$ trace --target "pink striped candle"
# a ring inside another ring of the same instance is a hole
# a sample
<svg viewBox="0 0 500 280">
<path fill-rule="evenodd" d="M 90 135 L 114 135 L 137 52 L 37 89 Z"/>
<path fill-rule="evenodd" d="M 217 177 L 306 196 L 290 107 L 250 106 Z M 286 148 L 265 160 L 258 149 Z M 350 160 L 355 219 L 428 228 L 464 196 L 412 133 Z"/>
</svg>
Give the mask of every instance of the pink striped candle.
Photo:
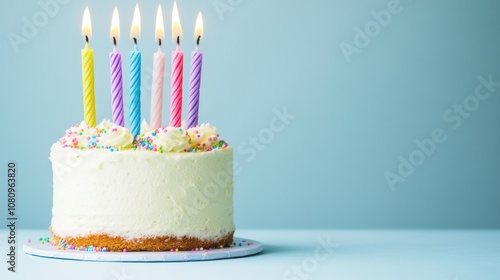
<svg viewBox="0 0 500 280">
<path fill-rule="evenodd" d="M 181 127 L 182 98 L 183 67 L 183 53 L 180 49 L 180 40 L 182 36 L 182 29 L 180 23 L 176 2 L 174 2 L 172 17 L 172 37 L 177 46 L 176 50 L 172 52 L 171 90 L 170 126 L 175 127 Z"/>
<path fill-rule="evenodd" d="M 113 51 L 109 55 L 110 61 L 111 83 L 111 93 L 112 115 L 113 123 L 120 126 L 124 126 L 123 94 L 122 78 L 122 74 L 121 55 L 117 50 L 117 41 L 120 37 L 119 20 L 118 12 L 116 6 L 113 13 L 110 35 L 113 41 L 114 47 Z"/>
<path fill-rule="evenodd" d="M 153 64 L 153 77 L 152 82 L 151 105 L 151 113 L 150 128 L 154 130 L 161 127 L 162 117 L 163 88 L 164 78 L 165 58 L 165 54 L 161 50 L 161 44 L 164 37 L 163 17 L 162 14 L 161 6 L 159 5 L 157 12 L 155 37 L 159 44 L 158 51 L 154 53 Z"/>
<path fill-rule="evenodd" d="M 171 85 L 171 95 L 170 122 L 170 126 L 175 127 L 181 127 L 182 96 L 183 69 L 183 52 L 179 50 L 179 45 L 177 45 L 177 49 L 174 51 L 172 51 L 172 62 Z"/>
</svg>

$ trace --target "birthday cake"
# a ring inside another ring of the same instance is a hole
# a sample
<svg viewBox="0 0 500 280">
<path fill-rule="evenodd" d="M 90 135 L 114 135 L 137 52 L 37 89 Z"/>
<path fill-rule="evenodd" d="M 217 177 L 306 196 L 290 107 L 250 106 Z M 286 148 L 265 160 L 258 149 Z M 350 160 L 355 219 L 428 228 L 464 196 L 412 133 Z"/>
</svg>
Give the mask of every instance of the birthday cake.
<svg viewBox="0 0 500 280">
<path fill-rule="evenodd" d="M 187 129 L 183 127 L 162 127 L 149 131 L 143 129 L 135 139 L 127 129 L 105 120 L 95 127 L 90 127 L 83 122 L 68 129 L 63 137 L 51 147 L 50 158 L 53 170 L 53 203 L 51 227 L 53 244 L 69 249 L 101 251 L 158 251 L 191 250 L 226 247 L 233 242 L 234 225 L 233 220 L 233 151 L 231 146 L 219 139 L 216 128 L 206 123 Z"/>
<path fill-rule="evenodd" d="M 182 33 L 175 1 L 173 11 L 172 37 L 177 46 L 172 58 L 170 126 L 162 126 L 162 103 L 165 56 L 160 49 L 164 36 L 161 6 L 158 7 L 155 36 L 160 48 L 154 55 L 154 65 L 151 97 L 151 130 L 145 122 L 141 127 L 141 55 L 137 46 L 140 29 L 139 7 L 136 5 L 130 34 L 135 46 L 130 55 L 130 92 L 129 115 L 130 131 L 124 127 L 121 56 L 116 47 L 119 36 L 118 11 L 114 9 L 111 30 L 114 48 L 110 56 L 112 109 L 113 121 L 105 120 L 96 126 L 94 86 L 94 56 L 88 40 L 92 36 L 89 9 L 85 9 L 82 24 L 82 34 L 85 39 L 85 46 L 82 50 L 82 73 L 84 121 L 69 128 L 59 141 L 52 145 L 50 155 L 53 173 L 53 201 L 50 242 L 60 248 L 91 251 L 168 251 L 210 249 L 231 246 L 235 228 L 233 220 L 233 148 L 219 138 L 216 128 L 208 123 L 198 124 L 198 109 L 202 59 L 199 43 L 203 33 L 201 11 L 198 15 L 195 31 L 196 49 L 192 54 L 189 93 L 188 125 L 181 123 L 183 67 L 183 53 L 180 49 L 180 40 Z"/>
</svg>

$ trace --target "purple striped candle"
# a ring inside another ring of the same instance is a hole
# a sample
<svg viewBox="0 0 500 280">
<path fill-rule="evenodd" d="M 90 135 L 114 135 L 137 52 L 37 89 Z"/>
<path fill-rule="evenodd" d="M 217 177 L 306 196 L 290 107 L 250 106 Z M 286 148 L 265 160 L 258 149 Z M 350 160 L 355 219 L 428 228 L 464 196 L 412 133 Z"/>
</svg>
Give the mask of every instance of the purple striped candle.
<svg viewBox="0 0 500 280">
<path fill-rule="evenodd" d="M 110 35 L 113 41 L 114 47 L 113 51 L 109 53 L 110 62 L 111 84 L 111 93 L 112 115 L 113 123 L 120 126 L 124 126 L 123 94 L 122 78 L 122 74 L 121 55 L 117 50 L 117 41 L 120 37 L 119 20 L 119 16 L 116 6 L 113 12 L 111 28 Z"/>
<path fill-rule="evenodd" d="M 109 58 L 110 56 L 111 80 L 111 93 L 112 113 L 113 123 L 120 126 L 124 126 L 123 96 L 122 75 L 121 54 L 117 50 L 115 45 L 114 51 L 110 53 Z"/>
<path fill-rule="evenodd" d="M 198 123 L 199 98 L 201 78 L 202 64 L 202 59 L 203 55 L 197 47 L 195 51 L 192 52 L 191 63 L 190 77 L 189 88 L 188 113 L 188 117 L 187 126 L 188 129 L 197 125 Z"/>
<path fill-rule="evenodd" d="M 203 56 L 201 51 L 199 51 L 199 46 L 200 40 L 203 35 L 203 28 L 202 15 L 200 11 L 196 21 L 194 36 L 197 41 L 195 51 L 192 52 L 191 63 L 189 90 L 188 113 L 188 119 L 187 128 L 195 127 L 198 123 L 199 99 L 202 65 L 202 60 Z"/>
</svg>

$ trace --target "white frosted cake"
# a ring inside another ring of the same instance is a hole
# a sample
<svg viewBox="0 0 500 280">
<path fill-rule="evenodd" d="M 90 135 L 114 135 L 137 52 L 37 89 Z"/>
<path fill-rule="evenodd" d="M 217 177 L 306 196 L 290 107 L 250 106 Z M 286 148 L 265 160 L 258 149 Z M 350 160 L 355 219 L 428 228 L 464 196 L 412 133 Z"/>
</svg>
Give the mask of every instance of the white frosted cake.
<svg viewBox="0 0 500 280">
<path fill-rule="evenodd" d="M 192 250 L 196 248 L 218 248 L 227 246 L 233 242 L 234 225 L 233 218 L 233 149 L 219 138 L 215 127 L 206 123 L 189 129 L 174 127 L 164 127 L 138 135 L 135 141 L 127 129 L 113 124 L 108 121 L 104 121 L 96 127 L 89 127 L 84 123 L 72 126 L 60 140 L 52 145 L 50 154 L 53 170 L 53 203 L 51 229 L 54 243 L 70 249 L 86 249 L 114 251 L 139 251 Z"/>
</svg>

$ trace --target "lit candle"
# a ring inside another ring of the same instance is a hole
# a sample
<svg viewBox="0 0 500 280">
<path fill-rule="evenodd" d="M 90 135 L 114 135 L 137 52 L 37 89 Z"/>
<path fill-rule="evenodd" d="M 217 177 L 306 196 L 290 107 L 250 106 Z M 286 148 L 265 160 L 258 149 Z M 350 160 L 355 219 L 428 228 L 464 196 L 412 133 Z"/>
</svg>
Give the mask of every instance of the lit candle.
<svg viewBox="0 0 500 280">
<path fill-rule="evenodd" d="M 202 15 L 200 11 L 197 18 L 194 36 L 196 40 L 196 49 L 192 52 L 190 77 L 189 88 L 188 115 L 187 128 L 195 127 L 198 123 L 199 96 L 201 79 L 202 61 L 203 55 L 199 48 L 199 44 L 200 40 L 203 35 L 203 28 Z"/>
<path fill-rule="evenodd" d="M 92 35 L 91 22 L 88 7 L 86 7 L 84 11 L 83 19 L 82 24 L 82 34 L 85 38 L 86 42 L 84 49 L 83 48 L 81 52 L 82 60 L 82 72 L 83 94 L 84 120 L 87 124 L 92 127 L 96 125 L 95 97 L 94 92 L 94 55 L 93 51 L 89 46 L 89 39 Z"/>
<path fill-rule="evenodd" d="M 111 28 L 110 35 L 113 41 L 114 47 L 113 51 L 109 55 L 110 61 L 111 83 L 111 94 L 112 112 L 113 122 L 118 125 L 124 127 L 123 97 L 122 76 L 121 54 L 117 50 L 117 42 L 120 38 L 119 17 L 118 12 L 116 6 L 113 12 Z"/>
<path fill-rule="evenodd" d="M 155 38 L 158 42 L 158 51 L 154 53 L 153 64 L 153 78 L 152 82 L 151 105 L 151 115 L 150 128 L 154 130 L 155 129 L 161 127 L 162 115 L 163 89 L 164 78 L 165 58 L 165 54 L 161 50 L 161 44 L 164 37 L 164 26 L 161 5 L 158 6 L 156 21 L 156 25 Z"/>
<path fill-rule="evenodd" d="M 140 120 L 141 116 L 140 105 L 140 93 L 141 71 L 141 54 L 138 50 L 137 45 L 137 40 L 140 36 L 141 31 L 140 28 L 140 18 L 139 7 L 136 3 L 130 35 L 134 42 L 134 48 L 130 55 L 130 99 L 131 99 L 129 108 L 130 128 L 131 133 L 134 138 L 139 134 L 140 130 Z"/>
<path fill-rule="evenodd" d="M 171 88 L 170 126 L 175 127 L 181 127 L 182 98 L 183 67 L 183 53 L 180 49 L 180 39 L 182 39 L 182 30 L 179 18 L 176 2 L 174 0 L 174 5 L 172 15 L 172 38 L 177 46 L 175 51 L 172 51 L 172 57 Z"/>
</svg>

